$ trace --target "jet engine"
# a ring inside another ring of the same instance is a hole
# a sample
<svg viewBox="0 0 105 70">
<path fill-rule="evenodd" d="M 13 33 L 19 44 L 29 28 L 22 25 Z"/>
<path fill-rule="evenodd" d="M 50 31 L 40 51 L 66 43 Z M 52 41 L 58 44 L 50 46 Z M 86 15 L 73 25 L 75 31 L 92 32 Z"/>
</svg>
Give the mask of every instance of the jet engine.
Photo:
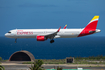
<svg viewBox="0 0 105 70">
<path fill-rule="evenodd" d="M 46 39 L 46 37 L 44 36 L 37 36 L 36 39 L 37 37 L 37 41 L 45 41 Z"/>
</svg>

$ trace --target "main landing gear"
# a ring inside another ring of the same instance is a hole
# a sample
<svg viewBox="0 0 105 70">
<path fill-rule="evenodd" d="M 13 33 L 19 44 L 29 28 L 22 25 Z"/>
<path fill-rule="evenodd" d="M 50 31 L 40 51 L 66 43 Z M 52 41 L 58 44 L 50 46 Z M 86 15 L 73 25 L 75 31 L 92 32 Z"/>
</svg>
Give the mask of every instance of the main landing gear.
<svg viewBox="0 0 105 70">
<path fill-rule="evenodd" d="M 15 43 L 17 43 L 17 38 L 15 38 Z"/>
<path fill-rule="evenodd" d="M 50 43 L 53 43 L 54 41 L 55 40 L 51 40 Z"/>
</svg>

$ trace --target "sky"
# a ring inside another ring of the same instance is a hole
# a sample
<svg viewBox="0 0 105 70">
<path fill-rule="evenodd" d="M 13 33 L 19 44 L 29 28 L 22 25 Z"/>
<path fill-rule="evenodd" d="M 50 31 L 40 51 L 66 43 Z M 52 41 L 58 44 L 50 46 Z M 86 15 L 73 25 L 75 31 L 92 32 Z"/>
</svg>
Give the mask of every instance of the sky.
<svg viewBox="0 0 105 70">
<path fill-rule="evenodd" d="M 84 28 L 95 15 L 99 15 L 100 16 L 99 21 L 97 27 L 97 29 L 100 29 L 101 31 L 100 33 L 94 34 L 90 36 L 105 36 L 105 18 L 105 0 L 0 0 L 0 36 L 5 36 L 3 35 L 9 31 L 9 30 L 16 29 L 43 29 L 59 28 L 61 25 L 62 29 L 66 24 L 68 25 L 67 28 Z"/>
</svg>

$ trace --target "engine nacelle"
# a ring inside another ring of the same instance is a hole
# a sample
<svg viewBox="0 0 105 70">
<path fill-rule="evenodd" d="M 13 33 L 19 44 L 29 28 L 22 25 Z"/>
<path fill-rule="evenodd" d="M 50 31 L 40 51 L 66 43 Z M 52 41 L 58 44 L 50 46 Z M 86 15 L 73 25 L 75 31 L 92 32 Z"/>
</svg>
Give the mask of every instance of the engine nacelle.
<svg viewBox="0 0 105 70">
<path fill-rule="evenodd" d="M 46 40 L 45 36 L 37 36 L 36 39 L 37 37 L 37 41 L 45 41 Z"/>
</svg>

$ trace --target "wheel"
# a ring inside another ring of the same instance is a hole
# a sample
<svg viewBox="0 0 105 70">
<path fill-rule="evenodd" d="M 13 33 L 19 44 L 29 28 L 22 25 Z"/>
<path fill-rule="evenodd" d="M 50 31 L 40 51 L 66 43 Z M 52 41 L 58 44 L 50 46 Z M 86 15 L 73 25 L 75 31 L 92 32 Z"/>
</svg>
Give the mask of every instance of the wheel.
<svg viewBox="0 0 105 70">
<path fill-rule="evenodd" d="M 50 43 L 53 43 L 54 41 L 55 40 L 51 40 Z"/>
<path fill-rule="evenodd" d="M 15 40 L 15 43 L 17 43 L 17 37 Z"/>
</svg>

